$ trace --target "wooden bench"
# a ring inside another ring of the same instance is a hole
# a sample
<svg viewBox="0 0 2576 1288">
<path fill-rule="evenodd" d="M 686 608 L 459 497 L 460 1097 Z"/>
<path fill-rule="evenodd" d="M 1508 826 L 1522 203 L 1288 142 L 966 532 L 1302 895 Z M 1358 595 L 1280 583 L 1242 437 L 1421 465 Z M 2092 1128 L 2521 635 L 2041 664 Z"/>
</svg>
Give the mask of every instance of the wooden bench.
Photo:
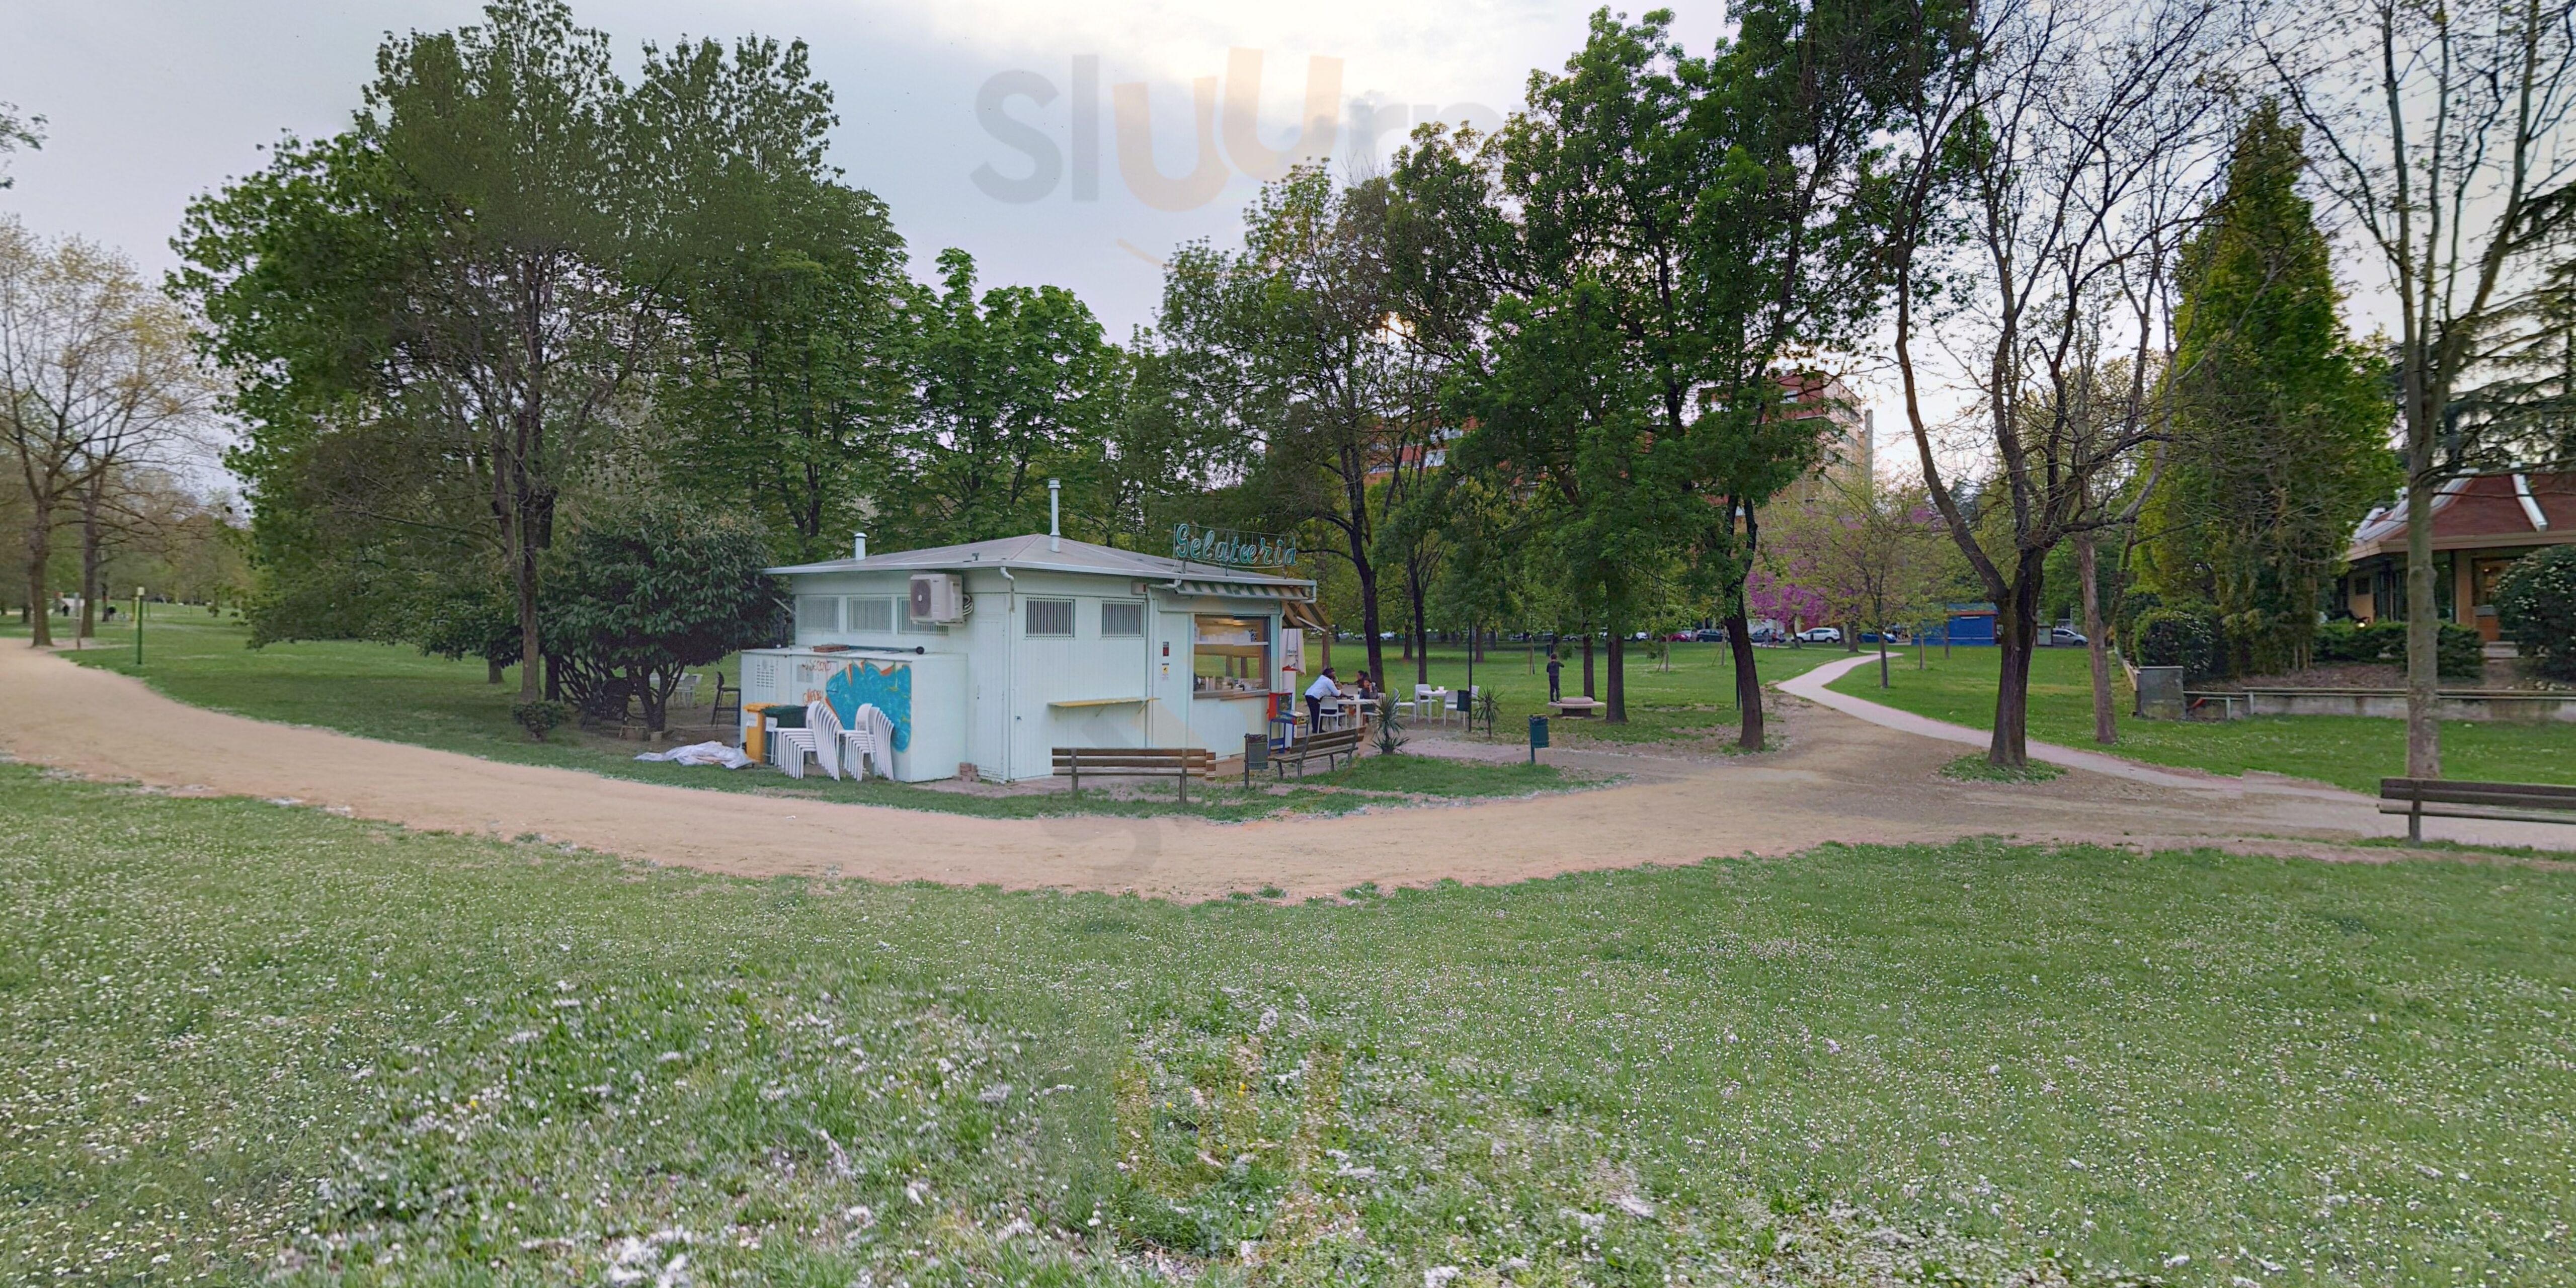
<svg viewBox="0 0 2576 1288">
<path fill-rule="evenodd" d="M 1328 770 L 1334 767 L 1334 758 L 1355 759 L 1361 747 L 1365 732 L 1363 728 L 1355 726 L 1315 734 L 1271 751 L 1268 756 L 1271 766 L 1284 777 L 1286 764 L 1294 763 L 1297 767 L 1301 779 L 1304 765 L 1310 759 L 1326 759 Z"/>
<path fill-rule="evenodd" d="M 1576 697 L 1552 700 L 1548 704 L 1554 715 L 1571 718 L 1592 716 L 1603 704 L 1594 699 L 1585 697 Z"/>
<path fill-rule="evenodd" d="M 2576 825 L 2576 787 L 2400 778 L 2382 778 L 2380 813 L 2407 815 L 2409 841 L 2421 842 L 2421 820 L 2426 816 Z"/>
<path fill-rule="evenodd" d="M 1217 756 L 1207 748 L 1057 748 L 1053 749 L 1053 767 L 1055 774 L 1071 776 L 1070 790 L 1079 793 L 1081 773 L 1088 771 L 1098 775 L 1133 777 L 1173 777 L 1178 779 L 1180 800 L 1187 801 L 1187 783 L 1194 774 L 1202 779 L 1211 775 Z"/>
</svg>

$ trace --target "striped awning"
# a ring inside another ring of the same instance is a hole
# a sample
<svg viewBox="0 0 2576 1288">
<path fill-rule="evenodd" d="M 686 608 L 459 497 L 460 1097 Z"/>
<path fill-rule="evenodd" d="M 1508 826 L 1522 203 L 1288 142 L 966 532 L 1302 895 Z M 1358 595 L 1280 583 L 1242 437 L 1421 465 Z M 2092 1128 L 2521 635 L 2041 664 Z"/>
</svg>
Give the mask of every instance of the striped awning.
<svg viewBox="0 0 2576 1288">
<path fill-rule="evenodd" d="M 1183 578 L 1178 585 L 1179 592 L 1186 595 L 1280 600 L 1303 603 L 1312 601 L 1312 593 L 1304 586 L 1187 580 Z"/>
</svg>

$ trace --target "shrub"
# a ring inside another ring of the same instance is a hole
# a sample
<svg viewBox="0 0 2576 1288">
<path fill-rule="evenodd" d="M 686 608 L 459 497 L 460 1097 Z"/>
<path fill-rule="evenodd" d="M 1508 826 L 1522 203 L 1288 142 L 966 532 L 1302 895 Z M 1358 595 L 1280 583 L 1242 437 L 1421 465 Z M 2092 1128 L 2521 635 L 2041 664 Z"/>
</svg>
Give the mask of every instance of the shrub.
<svg viewBox="0 0 2576 1288">
<path fill-rule="evenodd" d="M 513 720 L 529 732 L 533 740 L 541 742 L 546 741 L 549 730 L 566 723 L 571 712 L 564 702 L 541 700 L 514 703 L 511 710 Z"/>
<path fill-rule="evenodd" d="M 2497 586 L 2495 604 L 2502 633 L 2535 660 L 2537 673 L 2553 679 L 2576 681 L 2576 545 L 2562 545 L 2526 556 L 2513 564 Z"/>
<path fill-rule="evenodd" d="M 1389 693 L 1380 697 L 1378 719 L 1373 735 L 1373 741 L 1380 754 L 1390 756 L 1401 754 L 1408 739 L 1393 694 Z"/>
<path fill-rule="evenodd" d="M 665 729 L 668 699 L 686 668 L 710 663 L 740 648 L 771 643 L 780 602 L 777 585 L 761 571 L 770 558 L 763 531 L 747 520 L 670 503 L 648 502 L 589 517 L 560 545 L 549 577 L 543 622 L 547 651 L 564 678 L 565 691 L 595 718 L 622 717 L 630 700 L 641 699 L 647 730 Z"/>
<path fill-rule="evenodd" d="M 2376 663 L 2403 666 L 2406 659 L 2406 622 L 2385 620 L 2368 624 L 2348 621 L 2331 621 L 2317 627 L 2311 658 L 2317 663 Z M 2447 622 L 2440 625 L 2437 635 L 2437 672 L 2443 679 L 2476 679 L 2483 673 L 2483 641 L 2475 629 Z"/>
<path fill-rule="evenodd" d="M 2219 673 L 2223 657 L 2221 631 L 2215 613 L 2206 606 L 2155 607 L 2137 618 L 2134 628 L 2140 666 L 2181 666 L 2187 680 L 2205 678 Z"/>
</svg>

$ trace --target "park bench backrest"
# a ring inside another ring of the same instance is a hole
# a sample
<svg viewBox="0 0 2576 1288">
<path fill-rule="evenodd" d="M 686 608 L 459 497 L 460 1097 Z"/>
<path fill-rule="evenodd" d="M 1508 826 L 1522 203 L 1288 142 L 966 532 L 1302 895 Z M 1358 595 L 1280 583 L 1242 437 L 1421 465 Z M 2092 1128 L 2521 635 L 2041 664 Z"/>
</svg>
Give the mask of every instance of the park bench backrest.
<svg viewBox="0 0 2576 1288">
<path fill-rule="evenodd" d="M 2402 778 L 2381 779 L 2381 797 L 2386 800 L 2441 804 L 2488 806 L 2497 808 L 2576 811 L 2576 787 L 2533 784 L 2494 783 Z"/>
<path fill-rule="evenodd" d="M 1364 736 L 1363 729 L 1354 727 L 1311 735 L 1273 755 L 1297 758 L 1310 755 L 1337 754 L 1355 750 L 1360 746 Z"/>
</svg>

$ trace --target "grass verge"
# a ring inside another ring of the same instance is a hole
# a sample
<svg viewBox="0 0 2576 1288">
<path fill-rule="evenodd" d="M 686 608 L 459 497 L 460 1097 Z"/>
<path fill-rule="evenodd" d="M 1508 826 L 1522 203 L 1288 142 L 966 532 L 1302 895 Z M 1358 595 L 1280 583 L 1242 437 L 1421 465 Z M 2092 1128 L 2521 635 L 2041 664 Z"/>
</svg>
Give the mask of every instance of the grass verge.
<svg viewBox="0 0 2576 1288">
<path fill-rule="evenodd" d="M 2386 718 L 2325 716 L 2259 717 L 2223 722 L 2176 722 L 2136 718 L 2124 686 L 2116 697 L 2118 745 L 2097 748 L 2093 738 L 2089 669 L 2083 649 L 2038 649 L 2032 661 L 2028 731 L 2032 738 L 2077 748 L 2098 749 L 2151 764 L 2197 768 L 2225 775 L 2265 772 L 2315 780 L 2375 795 L 2380 777 L 2404 773 L 2404 722 Z M 1891 665 L 1891 688 L 1880 689 L 1876 667 L 1859 668 L 1831 683 L 1832 690 L 1977 729 L 1991 729 L 1999 656 L 1992 648 L 1959 648 L 1946 660 L 1930 651 L 1919 671 L 1910 657 Z M 2576 784 L 2576 726 L 2452 721 L 2441 726 L 2445 775 L 2470 780 Z"/>
<path fill-rule="evenodd" d="M 1372 890 L 1356 902 L 1289 905 L 707 877 L 526 844 L 411 832 L 257 802 L 159 797 L 0 767 L 0 1189 L 0 1281 L 337 1283 L 1143 1283 L 1825 1283 L 2548 1284 L 2562 1281 L 2576 1192 L 2576 873 L 2500 863 L 2333 865 L 2216 854 L 2003 846 L 1861 847 L 1479 888 Z"/>
<path fill-rule="evenodd" d="M 2064 768 L 2034 759 L 2019 768 L 1999 766 L 1990 763 L 1985 756 L 1972 754 L 1954 759 L 1944 764 L 1939 771 L 1942 777 L 1956 781 L 1990 783 L 2031 783 L 2049 781 L 2064 776 Z"/>
</svg>

